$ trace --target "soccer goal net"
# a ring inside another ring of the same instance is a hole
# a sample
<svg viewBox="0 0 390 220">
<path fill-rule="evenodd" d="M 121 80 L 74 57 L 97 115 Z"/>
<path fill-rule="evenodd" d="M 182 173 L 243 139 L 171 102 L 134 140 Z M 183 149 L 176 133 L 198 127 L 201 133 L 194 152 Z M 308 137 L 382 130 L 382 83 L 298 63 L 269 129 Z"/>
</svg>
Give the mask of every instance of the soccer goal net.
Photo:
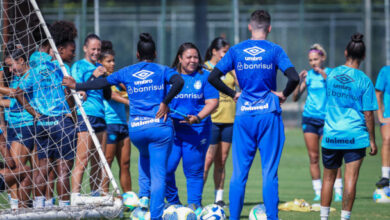
<svg viewBox="0 0 390 220">
<path fill-rule="evenodd" d="M 120 192 L 104 156 L 103 150 L 95 133 L 82 107 L 82 101 L 76 91 L 68 90 L 61 85 L 63 76 L 69 75 L 69 69 L 63 62 L 63 53 L 58 52 L 55 37 L 43 17 L 35 0 L 0 0 L 1 6 L 0 19 L 1 35 L 0 92 L 1 125 L 0 138 L 0 219 L 45 219 L 68 218 L 113 218 L 119 216 L 122 210 L 122 201 L 117 197 Z M 110 187 L 103 187 L 103 180 L 111 182 Z M 87 131 L 80 135 L 82 126 L 87 127 Z"/>
</svg>

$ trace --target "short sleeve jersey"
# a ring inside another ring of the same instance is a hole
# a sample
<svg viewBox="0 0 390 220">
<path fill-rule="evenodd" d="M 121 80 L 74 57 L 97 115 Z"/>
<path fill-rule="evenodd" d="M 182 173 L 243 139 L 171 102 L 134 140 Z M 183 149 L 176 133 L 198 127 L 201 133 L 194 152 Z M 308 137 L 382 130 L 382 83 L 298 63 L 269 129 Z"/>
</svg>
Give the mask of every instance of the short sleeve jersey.
<svg viewBox="0 0 390 220">
<path fill-rule="evenodd" d="M 211 114 L 211 118 L 213 123 L 233 123 L 235 115 L 236 105 L 235 101 L 229 96 L 221 92 L 219 92 L 219 104 L 217 109 Z M 232 71 L 221 77 L 221 80 L 230 88 L 234 90 L 235 90 L 235 78 Z M 208 61 L 205 64 L 205 66 L 208 71 L 212 71 L 213 70 L 215 66 L 213 65 Z"/>
<path fill-rule="evenodd" d="M 107 81 L 112 85 L 124 84 L 127 90 L 129 101 L 129 129 L 134 130 L 142 129 L 155 126 L 158 124 L 165 124 L 162 119 L 155 119 L 155 116 L 158 111 L 160 103 L 162 102 L 165 96 L 167 85 L 171 77 L 177 73 L 168 67 L 154 63 L 146 62 L 139 62 L 139 63 L 123 68 L 107 77 Z"/>
<path fill-rule="evenodd" d="M 384 108 L 383 117 L 385 118 L 389 118 L 390 116 L 390 66 L 386 66 L 382 68 L 379 73 L 376 82 L 375 89 L 383 92 L 383 102 Z"/>
<path fill-rule="evenodd" d="M 84 101 L 82 105 L 87 115 L 102 118 L 104 119 L 105 113 L 104 114 L 103 94 L 103 90 L 102 89 L 98 90 L 90 90 L 86 91 L 87 97 L 86 101 Z M 98 66 L 99 64 L 94 65 L 85 59 L 82 59 L 73 64 L 71 70 L 71 76 L 75 79 L 77 83 L 81 83 L 86 82 L 92 77 L 94 71 Z M 78 110 L 79 116 L 81 114 Z"/>
<path fill-rule="evenodd" d="M 46 61 L 51 61 L 52 59 L 52 58 L 49 54 L 45 52 L 36 51 L 30 56 L 29 60 L 29 64 L 31 68 L 33 68 L 37 67 L 42 63 Z"/>
<path fill-rule="evenodd" d="M 378 109 L 374 86 L 370 79 L 361 71 L 344 65 L 336 68 L 329 74 L 326 81 L 327 83 L 327 96 L 326 115 L 324 129 L 324 133 L 322 141 L 322 147 L 330 149 L 357 149 L 364 148 L 369 146 L 369 136 L 365 122 L 364 111 L 374 111 Z"/>
<path fill-rule="evenodd" d="M 32 126 L 33 124 L 33 116 L 29 113 L 27 111 L 16 99 L 17 98 L 10 98 L 10 105 L 8 119 L 9 126 L 15 128 L 19 127 Z M 23 89 L 25 92 L 25 99 L 33 106 L 32 100 L 33 98 L 33 91 L 31 87 L 25 85 L 26 83 L 27 85 L 29 80 L 30 82 L 30 77 L 32 77 L 31 70 L 30 68 L 30 71 L 26 72 L 23 76 L 14 76 L 12 81 L 9 87 L 15 89 L 19 87 Z"/>
<path fill-rule="evenodd" d="M 112 100 L 106 101 L 108 100 L 104 100 L 105 112 L 105 120 L 107 124 L 127 124 L 127 119 L 126 108 L 125 104 L 116 101 L 111 99 Z M 111 87 L 111 88 L 113 92 L 115 91 L 122 90 L 119 86 L 115 85 Z"/>
<path fill-rule="evenodd" d="M 52 62 L 50 61 L 46 61 L 39 64 L 39 65 L 31 69 L 31 75 L 26 82 L 20 88 L 24 90 L 29 90 L 30 88 L 33 92 L 33 98 L 32 105 L 40 114 L 50 116 L 58 116 L 70 113 L 70 111 L 62 84 L 63 77 L 64 75 L 57 61 Z M 68 68 L 69 72 L 69 67 L 65 66 Z"/>
<path fill-rule="evenodd" d="M 326 81 L 321 74 L 316 72 L 312 69 L 308 71 L 306 79 L 307 91 L 307 96 L 304 108 L 303 115 L 305 117 L 320 119 L 324 120 L 325 116 L 326 96 Z M 326 75 L 329 75 L 332 69 L 328 68 L 325 68 Z"/>
<path fill-rule="evenodd" d="M 229 50 L 216 66 L 221 72 L 225 74 L 234 69 L 236 73 L 236 76 L 242 92 L 240 97 L 237 102 L 236 115 L 254 115 L 272 112 L 281 112 L 281 110 L 278 97 L 270 91 L 277 91 L 276 84 L 277 68 L 284 72 L 287 68 L 294 67 L 283 49 L 278 45 L 266 40 L 247 40 L 230 48 Z"/>
<path fill-rule="evenodd" d="M 210 72 L 204 69 L 203 68 L 203 73 L 195 72 L 191 74 L 181 74 L 184 81 L 184 86 L 180 93 L 174 97 L 170 104 L 170 108 L 171 108 L 186 115 L 196 115 L 204 108 L 206 99 L 219 99 L 219 92 L 209 83 L 207 79 Z M 206 123 L 211 123 L 210 115 L 204 119 L 200 123 L 191 125 L 194 127 L 202 126 Z M 183 120 L 183 117 L 173 112 L 172 119 Z"/>
</svg>

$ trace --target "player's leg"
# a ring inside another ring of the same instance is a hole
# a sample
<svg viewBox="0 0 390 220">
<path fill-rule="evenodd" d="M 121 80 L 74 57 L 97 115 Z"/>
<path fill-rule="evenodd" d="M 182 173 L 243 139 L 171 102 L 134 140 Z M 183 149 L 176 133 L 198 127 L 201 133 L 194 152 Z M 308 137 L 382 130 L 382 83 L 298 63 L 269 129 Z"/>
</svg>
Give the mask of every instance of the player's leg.
<svg viewBox="0 0 390 220">
<path fill-rule="evenodd" d="M 362 148 L 363 149 L 350 150 L 346 150 L 344 154 L 345 166 L 345 171 L 344 176 L 345 186 L 343 195 L 342 206 L 342 210 L 341 215 L 342 219 L 349 219 L 350 217 L 355 198 L 356 194 L 356 186 L 359 175 L 359 171 L 364 158 L 366 149 Z"/>
<path fill-rule="evenodd" d="M 82 131 L 77 133 L 77 146 L 75 162 L 75 166 L 72 172 L 72 193 L 80 193 L 81 184 L 84 172 L 88 164 L 89 149 L 90 149 L 93 143 L 92 144 L 92 139 L 89 134 L 88 131 Z"/>
<path fill-rule="evenodd" d="M 321 193 L 321 210 L 320 212 L 321 220 L 328 219 L 329 214 L 330 210 L 330 206 L 332 201 L 333 189 L 334 183 L 336 179 L 337 175 L 337 169 L 341 167 L 343 155 L 342 150 L 338 150 L 328 149 L 322 147 L 322 160 L 324 168 L 323 171 L 323 181 Z"/>
<path fill-rule="evenodd" d="M 381 126 L 382 146 L 381 152 L 382 162 L 382 176 L 380 180 L 376 183 L 376 186 L 382 188 L 388 186 L 389 186 L 390 170 L 390 124 L 384 124 Z"/>
<path fill-rule="evenodd" d="M 334 201 L 337 202 L 341 202 L 342 200 L 343 190 L 343 186 L 342 175 L 341 166 L 339 169 L 338 167 L 336 179 L 334 185 L 334 192 L 335 190 L 334 197 Z"/>
<path fill-rule="evenodd" d="M 167 164 L 173 141 L 173 128 L 168 126 L 167 126 L 157 128 L 160 134 L 156 135 L 155 129 L 148 134 L 151 136 L 151 143 L 149 144 L 150 164 L 150 175 L 151 179 L 150 192 L 150 203 L 151 219 L 161 219 L 163 213 L 165 192 L 166 188 L 166 184 Z M 203 168 L 201 174 L 201 178 L 203 178 Z"/>
<path fill-rule="evenodd" d="M 202 195 L 204 182 L 203 183 L 204 163 L 206 154 L 209 143 L 211 133 L 210 128 L 205 127 L 200 133 L 199 136 L 196 136 L 193 138 L 198 140 L 194 143 L 190 143 L 184 142 L 182 148 L 183 166 L 183 170 L 186 177 L 187 183 L 187 197 L 188 205 L 192 206 L 193 209 L 196 210 L 201 206 Z M 199 212 L 195 214 L 200 214 Z"/>
<path fill-rule="evenodd" d="M 215 202 L 219 203 L 219 205 L 224 206 L 223 197 L 224 190 L 225 174 L 225 169 L 226 161 L 228 157 L 231 145 L 233 132 L 233 125 L 231 124 L 224 124 L 222 129 L 221 136 L 220 148 L 219 148 L 215 157 L 214 174 L 214 180 L 216 193 Z"/>
<path fill-rule="evenodd" d="M 219 146 L 220 134 L 220 130 L 219 126 L 214 123 L 212 123 L 211 137 L 210 142 L 210 146 L 209 146 L 207 151 L 205 160 L 204 177 L 204 183 L 206 183 L 208 175 L 209 170 L 214 161 L 215 157 L 215 154 Z"/>
<path fill-rule="evenodd" d="M 20 200 L 20 207 L 27 208 L 27 201 L 29 200 L 30 196 L 32 179 L 31 172 L 31 168 L 27 166 L 19 166 L 12 170 L 7 168 L 1 169 L 0 172 L 1 177 L 4 185 L 4 188 L 0 190 L 5 190 L 6 186 L 10 186 L 14 185 L 19 184 L 19 192 L 18 197 Z"/>
<path fill-rule="evenodd" d="M 90 150 L 91 154 L 90 158 L 91 162 L 90 179 L 91 195 L 100 195 L 100 194 L 99 190 L 102 183 L 102 176 L 103 168 L 100 163 L 101 160 L 100 160 L 98 152 L 95 145 L 93 143 L 92 146 Z M 106 137 L 106 133 L 107 132 L 103 131 L 102 132 L 96 133 L 96 135 L 100 143 L 101 143 L 105 135 Z"/>
<path fill-rule="evenodd" d="M 229 203 L 230 217 L 231 220 L 236 220 L 240 219 L 240 214 L 242 210 L 244 200 L 246 183 L 248 178 L 249 171 L 256 153 L 256 141 L 254 138 L 257 131 L 256 123 L 251 116 L 236 116 L 235 121 L 233 128 L 232 158 L 233 164 L 233 171 L 232 176 L 230 182 L 229 197 L 230 205 Z"/>
<path fill-rule="evenodd" d="M 310 172 L 312 179 L 313 188 L 315 192 L 315 196 L 314 201 L 319 201 L 320 199 L 322 183 L 321 182 L 321 177 L 319 163 L 319 138 L 320 138 L 318 134 L 314 133 L 305 132 L 304 134 L 304 138 L 308 153 L 309 157 L 310 167 Z"/>
<path fill-rule="evenodd" d="M 175 176 L 175 172 L 182 156 L 183 154 L 182 150 L 183 148 L 183 142 L 175 136 L 174 140 L 168 160 L 167 167 L 166 187 L 166 191 L 165 196 L 168 203 L 173 204 L 181 204 L 178 194 L 178 190 L 176 185 Z M 178 132 L 180 131 L 175 131 Z"/>
<path fill-rule="evenodd" d="M 51 163 L 50 159 L 45 155 L 41 156 L 42 155 L 39 155 L 38 164 L 38 174 L 34 180 L 35 185 L 34 192 L 35 197 L 34 202 L 34 207 L 40 208 L 44 206 L 46 190 L 48 178 L 48 175 L 50 171 L 51 167 L 49 164 Z"/>
<path fill-rule="evenodd" d="M 119 141 L 118 145 L 118 149 L 119 149 L 116 154 L 117 159 L 119 167 L 120 182 L 122 189 L 124 192 L 131 191 L 132 189 L 132 185 L 130 171 L 130 165 L 131 145 L 130 139 L 128 136 L 122 140 Z"/>
<path fill-rule="evenodd" d="M 266 208 L 267 219 L 278 219 L 278 205 L 279 201 L 278 180 L 278 168 L 285 140 L 284 127 L 282 120 L 281 115 L 277 113 L 269 113 L 257 117 L 259 118 L 260 122 L 258 126 L 259 131 L 257 137 L 258 142 L 258 146 L 260 150 L 262 172 L 263 182 L 263 196 L 264 204 Z"/>
<path fill-rule="evenodd" d="M 104 148 L 104 154 L 106 158 L 108 164 L 111 168 L 111 166 L 116 154 L 117 154 L 117 150 L 119 143 L 118 143 L 116 135 L 112 128 L 110 124 L 108 124 L 107 127 L 107 135 L 104 135 L 103 138 L 102 142 L 102 146 L 106 146 Z M 108 175 L 104 175 L 103 177 L 102 186 L 104 194 L 109 192 L 109 180 Z"/>
</svg>

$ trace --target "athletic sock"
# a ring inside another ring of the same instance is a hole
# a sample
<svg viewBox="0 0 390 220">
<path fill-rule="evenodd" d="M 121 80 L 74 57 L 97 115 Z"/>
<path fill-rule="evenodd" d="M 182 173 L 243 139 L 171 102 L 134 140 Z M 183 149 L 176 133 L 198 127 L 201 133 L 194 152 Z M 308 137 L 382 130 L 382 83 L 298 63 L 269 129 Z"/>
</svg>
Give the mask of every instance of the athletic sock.
<svg viewBox="0 0 390 220">
<path fill-rule="evenodd" d="M 18 199 L 15 199 L 11 197 L 10 200 L 10 205 L 11 209 L 18 209 L 18 205 L 19 201 Z"/>
<path fill-rule="evenodd" d="M 321 206 L 320 213 L 321 220 L 328 220 L 330 209 L 330 207 L 327 207 Z"/>
<path fill-rule="evenodd" d="M 315 179 L 317 180 L 312 180 L 313 188 L 315 192 L 316 195 L 320 195 L 321 194 L 322 184 L 321 179 Z"/>
<path fill-rule="evenodd" d="M 36 196 L 33 202 L 33 207 L 36 208 L 43 208 L 45 204 L 45 197 L 43 196 Z"/>
<path fill-rule="evenodd" d="M 222 201 L 223 201 L 223 196 L 224 190 L 222 189 L 219 189 L 215 190 L 215 202 Z"/>
<path fill-rule="evenodd" d="M 70 205 L 70 201 L 68 200 L 59 200 L 59 205 L 60 207 L 69 206 Z"/>
<path fill-rule="evenodd" d="M 45 207 L 50 207 L 54 206 L 54 198 L 49 198 L 51 199 L 46 199 L 45 202 Z"/>
<path fill-rule="evenodd" d="M 382 167 L 382 177 L 384 178 L 388 178 L 389 180 L 390 174 L 390 167 Z"/>
<path fill-rule="evenodd" d="M 343 188 L 342 178 L 337 178 L 335 181 L 334 185 L 335 193 L 340 194 L 341 194 L 342 196 Z"/>
<path fill-rule="evenodd" d="M 351 216 L 351 212 L 350 211 L 342 210 L 341 213 L 341 220 L 349 220 Z"/>
</svg>

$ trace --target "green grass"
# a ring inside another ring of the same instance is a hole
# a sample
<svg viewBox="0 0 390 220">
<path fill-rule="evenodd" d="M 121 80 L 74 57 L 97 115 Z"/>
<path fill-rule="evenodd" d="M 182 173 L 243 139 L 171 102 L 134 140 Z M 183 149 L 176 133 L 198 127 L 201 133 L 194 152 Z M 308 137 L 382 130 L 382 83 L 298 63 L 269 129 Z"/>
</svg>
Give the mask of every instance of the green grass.
<svg viewBox="0 0 390 220">
<path fill-rule="evenodd" d="M 281 202 L 294 200 L 292 199 L 296 198 L 304 199 L 311 204 L 314 196 L 309 171 L 309 161 L 306 148 L 303 139 L 303 135 L 300 129 L 286 129 L 286 140 L 282 157 L 279 169 L 279 194 Z M 364 161 L 361 170 L 357 188 L 357 193 L 352 215 L 352 219 L 390 219 L 390 204 L 377 204 L 373 202 L 372 195 L 375 189 L 375 183 L 379 178 L 381 174 L 381 159 L 379 154 L 375 156 L 367 156 Z M 241 215 L 241 219 L 248 219 L 248 214 L 251 208 L 262 201 L 262 189 L 261 166 L 258 152 L 250 172 L 246 188 L 246 192 L 244 206 Z M 282 220 L 298 219 L 319 219 L 319 212 L 302 213 L 280 211 L 279 216 Z M 138 150 L 133 146 L 131 160 L 131 171 L 133 186 L 133 191 L 138 192 L 138 173 L 137 169 L 138 155 Z M 212 178 L 212 168 L 208 180 L 204 188 L 202 204 L 205 205 L 213 203 L 214 197 L 214 186 Z M 186 203 L 186 183 L 181 164 L 176 173 L 176 177 L 180 198 L 183 203 Z M 227 161 L 224 200 L 228 203 L 229 182 L 232 172 L 231 154 Z M 331 213 L 330 219 L 340 219 L 341 203 L 334 203 L 333 201 L 332 206 L 338 210 Z M 379 129 L 377 130 L 377 142 L 379 148 L 381 144 Z M 113 167 L 114 176 L 117 176 L 117 167 L 115 163 Z M 225 210 L 229 213 L 228 209 Z"/>
</svg>

